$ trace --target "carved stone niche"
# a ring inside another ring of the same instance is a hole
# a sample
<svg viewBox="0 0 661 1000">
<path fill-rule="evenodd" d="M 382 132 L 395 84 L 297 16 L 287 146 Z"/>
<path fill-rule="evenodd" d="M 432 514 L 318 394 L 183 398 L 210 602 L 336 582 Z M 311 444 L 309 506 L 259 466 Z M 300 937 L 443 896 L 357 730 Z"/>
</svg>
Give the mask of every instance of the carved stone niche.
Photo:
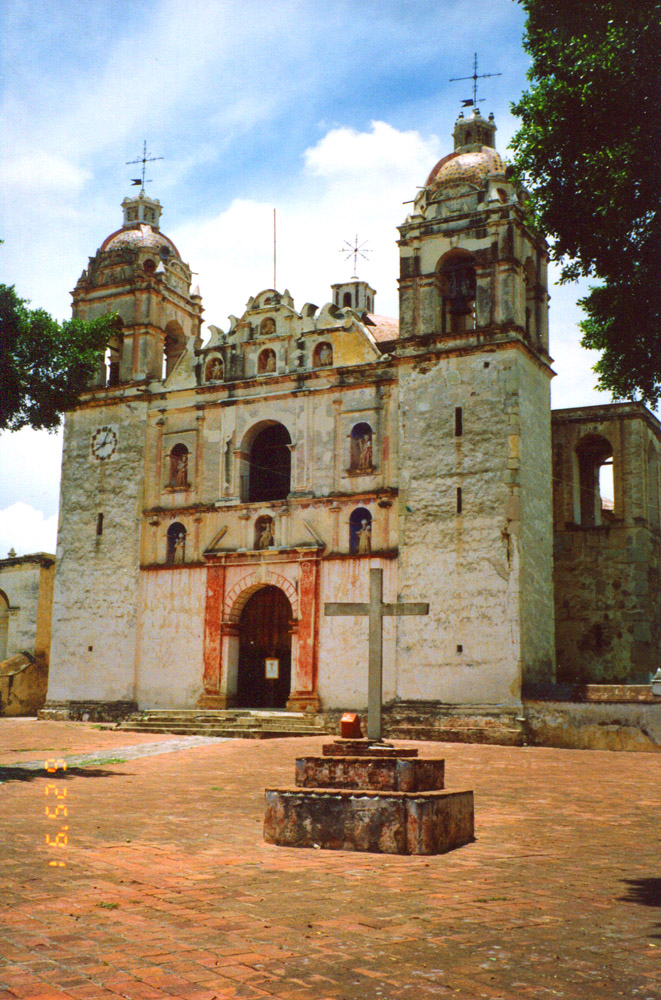
<svg viewBox="0 0 661 1000">
<path fill-rule="evenodd" d="M 162 463 L 162 470 L 161 475 L 162 489 L 167 492 L 175 492 L 190 491 L 195 481 L 195 459 L 196 453 L 197 431 L 193 430 L 178 431 L 163 434 Z"/>
</svg>

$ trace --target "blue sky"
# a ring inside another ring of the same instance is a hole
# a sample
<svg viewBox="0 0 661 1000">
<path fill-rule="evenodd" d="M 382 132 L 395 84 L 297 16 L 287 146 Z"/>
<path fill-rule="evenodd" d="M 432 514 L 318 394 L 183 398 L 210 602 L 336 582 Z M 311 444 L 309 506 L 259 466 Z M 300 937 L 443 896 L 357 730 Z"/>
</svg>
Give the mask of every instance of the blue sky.
<svg viewBox="0 0 661 1000">
<path fill-rule="evenodd" d="M 330 284 L 350 276 L 352 268 L 337 251 L 357 233 L 373 251 L 358 271 L 377 288 L 376 311 L 396 316 L 397 225 L 405 219 L 406 205 L 437 159 L 452 148 L 451 132 L 463 98 L 471 96 L 471 83 L 449 83 L 449 77 L 470 75 L 475 50 L 482 70 L 503 74 L 481 82 L 482 109 L 497 116 L 497 145 L 503 154 L 517 125 L 508 108 L 526 86 L 527 58 L 521 46 L 524 17 L 515 0 L 148 0 L 5 0 L 0 7 L 2 89 L 0 99 L 2 191 L 0 195 L 0 280 L 61 319 L 70 314 L 69 294 L 89 257 L 121 222 L 120 204 L 136 174 L 125 162 L 140 155 L 145 138 L 152 153 L 164 157 L 148 169 L 149 192 L 163 203 L 162 227 L 197 274 L 207 322 L 226 329 L 229 313 L 240 315 L 249 296 L 272 284 L 272 210 L 278 213 L 278 286 L 289 288 L 297 304 L 328 301 Z M 59 485 L 60 436 L 24 431 L 0 436 L 0 558 L 12 544 L 19 553 L 54 548 Z M 593 391 L 592 358 L 578 346 L 576 299 L 580 288 L 552 289 L 552 351 L 558 376 L 552 388 L 555 407 L 605 400 Z"/>
</svg>

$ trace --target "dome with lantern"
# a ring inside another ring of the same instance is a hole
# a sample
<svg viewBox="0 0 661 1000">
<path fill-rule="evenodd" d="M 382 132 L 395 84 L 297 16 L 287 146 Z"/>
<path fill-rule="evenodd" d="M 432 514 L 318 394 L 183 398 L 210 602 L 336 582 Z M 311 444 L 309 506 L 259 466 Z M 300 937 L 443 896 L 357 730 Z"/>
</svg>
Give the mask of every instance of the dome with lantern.
<svg viewBox="0 0 661 1000">
<path fill-rule="evenodd" d="M 488 177 L 505 175 L 505 164 L 495 148 L 495 137 L 496 127 L 493 114 L 487 119 L 483 118 L 478 108 L 474 106 L 472 116 L 468 119 L 461 113 L 455 124 L 454 133 L 455 150 L 444 157 L 434 166 L 427 179 L 425 187 L 431 196 L 440 195 L 448 188 L 468 185 L 479 188 L 483 187 Z"/>
<path fill-rule="evenodd" d="M 172 256 L 181 261 L 180 254 L 172 240 L 160 231 L 159 225 L 162 207 L 159 201 L 148 197 L 142 188 L 137 198 L 125 198 L 122 204 L 124 218 L 122 228 L 109 235 L 101 245 L 100 250 L 107 251 L 127 247 L 149 250 L 157 253 L 161 258 L 166 260 Z"/>
</svg>

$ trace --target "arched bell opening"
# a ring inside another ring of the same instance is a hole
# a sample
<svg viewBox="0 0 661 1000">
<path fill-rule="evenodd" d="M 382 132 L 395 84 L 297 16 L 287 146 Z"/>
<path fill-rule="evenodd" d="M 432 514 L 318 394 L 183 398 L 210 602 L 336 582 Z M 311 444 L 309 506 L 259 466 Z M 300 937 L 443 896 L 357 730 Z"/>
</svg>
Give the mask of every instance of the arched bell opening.
<svg viewBox="0 0 661 1000">
<path fill-rule="evenodd" d="M 102 386 L 112 387 L 118 385 L 122 380 L 122 364 L 124 349 L 124 340 L 123 331 L 121 327 L 121 320 L 117 319 L 120 326 L 109 340 L 104 353 L 100 371 L 98 377 L 98 384 Z"/>
<path fill-rule="evenodd" d="M 247 600 L 242 610 L 238 625 L 238 654 L 236 706 L 246 708 L 285 708 L 291 689 L 292 631 L 293 618 L 291 605 L 285 593 L 278 586 L 266 585 L 256 590 Z"/>
<path fill-rule="evenodd" d="M 615 487 L 613 465 L 613 447 L 606 438 L 597 434 L 587 434 L 576 446 L 577 488 L 575 494 L 575 519 L 582 527 L 593 527 L 606 523 L 614 518 Z"/>
<path fill-rule="evenodd" d="M 164 337 L 163 377 L 167 378 L 174 368 L 178 360 L 185 348 L 185 336 L 182 327 L 175 321 L 171 321 L 165 326 Z"/>
<path fill-rule="evenodd" d="M 476 274 L 474 257 L 469 252 L 461 249 L 453 249 L 443 256 L 439 262 L 436 270 L 437 276 L 438 298 L 437 302 L 439 326 L 441 333 L 459 333 L 474 329 L 475 325 Z"/>
</svg>

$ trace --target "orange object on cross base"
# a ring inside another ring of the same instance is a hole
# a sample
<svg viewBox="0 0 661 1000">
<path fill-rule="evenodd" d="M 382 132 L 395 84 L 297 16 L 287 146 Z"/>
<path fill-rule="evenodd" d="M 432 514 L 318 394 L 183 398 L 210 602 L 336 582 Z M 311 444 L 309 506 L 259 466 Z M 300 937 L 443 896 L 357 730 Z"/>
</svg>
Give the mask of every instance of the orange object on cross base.
<svg viewBox="0 0 661 1000">
<path fill-rule="evenodd" d="M 343 739 L 359 739 L 362 737 L 360 716 L 356 713 L 347 712 L 342 715 L 340 722 L 341 732 L 340 734 Z"/>
</svg>

